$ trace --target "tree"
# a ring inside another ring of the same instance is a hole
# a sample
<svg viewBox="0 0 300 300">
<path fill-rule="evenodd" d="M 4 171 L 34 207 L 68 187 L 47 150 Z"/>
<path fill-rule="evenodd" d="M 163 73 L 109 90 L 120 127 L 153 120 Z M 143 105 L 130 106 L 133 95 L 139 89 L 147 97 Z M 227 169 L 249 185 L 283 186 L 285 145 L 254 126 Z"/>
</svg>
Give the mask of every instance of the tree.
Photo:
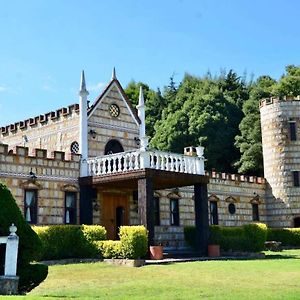
<svg viewBox="0 0 300 300">
<path fill-rule="evenodd" d="M 242 117 L 241 109 L 234 103 L 233 98 L 227 92 L 237 90 L 229 85 L 226 87 L 222 86 L 220 77 L 213 79 L 207 77 L 199 78 L 186 74 L 182 82 L 176 91 L 175 99 L 171 102 L 169 102 L 167 108 L 163 111 L 161 120 L 155 124 L 155 128 L 156 132 L 151 142 L 152 146 L 158 149 L 182 153 L 184 147 L 188 146 L 202 144 L 205 148 L 205 155 L 207 159 L 207 169 L 214 168 L 220 171 L 233 171 L 232 162 L 237 159 L 238 151 L 233 145 L 234 138 L 238 131 L 238 125 Z"/>
<path fill-rule="evenodd" d="M 273 91 L 275 95 L 280 97 L 285 96 L 289 96 L 296 97 L 300 95 L 300 66 L 290 65 L 289 64 L 286 68 L 286 74 L 283 75 L 276 86 L 274 86 L 274 91 Z"/>
<path fill-rule="evenodd" d="M 251 87 L 250 98 L 244 103 L 243 108 L 244 117 L 239 125 L 240 133 L 235 139 L 235 146 L 240 150 L 241 156 L 239 160 L 235 164 L 239 173 L 257 175 L 263 176 L 263 161 L 262 152 L 261 129 L 260 121 L 259 102 L 262 98 L 270 97 L 276 84 L 275 80 L 268 76 L 260 76 L 257 80 Z"/>
</svg>

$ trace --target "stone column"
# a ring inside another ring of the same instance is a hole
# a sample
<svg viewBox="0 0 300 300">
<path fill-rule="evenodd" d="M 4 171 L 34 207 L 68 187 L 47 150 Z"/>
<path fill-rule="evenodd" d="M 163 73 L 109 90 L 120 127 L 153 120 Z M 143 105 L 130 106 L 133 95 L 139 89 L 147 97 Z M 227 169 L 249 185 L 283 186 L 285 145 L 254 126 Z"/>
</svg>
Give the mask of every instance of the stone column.
<svg viewBox="0 0 300 300">
<path fill-rule="evenodd" d="M 207 183 L 205 183 L 203 184 L 194 184 L 194 191 L 195 213 L 196 236 L 196 248 L 202 256 L 206 256 L 207 254 L 208 243 L 209 231 L 208 210 Z"/>
<path fill-rule="evenodd" d="M 80 187 L 80 224 L 85 224 L 89 225 L 93 224 L 93 203 L 92 203 L 94 192 L 93 188 L 91 186 L 83 185 L 81 186 Z"/>
<path fill-rule="evenodd" d="M 140 224 L 145 226 L 147 228 L 148 232 L 148 243 L 149 245 L 153 245 L 154 239 L 154 214 L 153 191 L 153 182 L 152 178 L 144 178 L 138 180 L 138 210 L 139 214 Z"/>
<path fill-rule="evenodd" d="M 12 224 L 9 229 L 10 230 L 10 234 L 7 238 L 5 260 L 5 266 L 4 275 L 7 276 L 16 276 L 17 270 L 18 247 L 19 242 L 19 238 L 16 234 L 17 228 Z"/>
</svg>

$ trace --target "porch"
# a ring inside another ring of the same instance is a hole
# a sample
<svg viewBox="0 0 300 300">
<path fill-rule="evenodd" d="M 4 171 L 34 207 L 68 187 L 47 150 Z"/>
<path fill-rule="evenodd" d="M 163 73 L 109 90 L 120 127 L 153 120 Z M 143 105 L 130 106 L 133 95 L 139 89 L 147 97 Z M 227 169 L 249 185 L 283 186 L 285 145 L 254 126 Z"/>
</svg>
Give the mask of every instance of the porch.
<svg viewBox="0 0 300 300">
<path fill-rule="evenodd" d="M 149 232 L 149 245 L 153 245 L 154 239 L 154 190 L 173 189 L 179 187 L 190 186 L 194 186 L 195 224 L 197 229 L 198 241 L 197 247 L 200 254 L 205 255 L 207 251 L 208 235 L 208 222 L 207 189 L 208 177 L 204 175 L 204 159 L 201 152 L 198 151 L 199 156 L 194 156 L 182 155 L 158 151 L 144 151 L 139 150 L 135 151 L 125 152 L 87 159 L 88 172 L 88 176 L 80 178 L 81 193 L 80 202 L 80 223 L 91 224 L 93 207 L 92 200 L 93 189 L 100 191 L 118 190 L 119 192 L 130 193 L 134 191 L 138 191 L 137 200 L 139 224 L 144 225 Z M 107 196 L 106 197 L 110 203 L 120 201 L 113 199 L 113 195 Z M 105 211 L 107 215 L 111 213 L 106 208 Z M 118 207 L 117 205 L 112 211 Z"/>
</svg>

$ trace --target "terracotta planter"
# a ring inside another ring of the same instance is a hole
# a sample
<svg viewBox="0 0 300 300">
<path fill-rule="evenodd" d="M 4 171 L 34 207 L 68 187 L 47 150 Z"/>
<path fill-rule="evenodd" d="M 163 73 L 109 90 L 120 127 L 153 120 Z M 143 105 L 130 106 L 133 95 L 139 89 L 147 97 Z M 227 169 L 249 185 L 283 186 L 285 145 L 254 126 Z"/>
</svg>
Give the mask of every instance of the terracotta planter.
<svg viewBox="0 0 300 300">
<path fill-rule="evenodd" d="M 150 259 L 155 260 L 159 260 L 163 259 L 163 246 L 150 246 Z"/>
<path fill-rule="evenodd" d="M 219 257 L 220 255 L 220 246 L 218 245 L 208 245 L 208 256 L 211 257 Z"/>
</svg>

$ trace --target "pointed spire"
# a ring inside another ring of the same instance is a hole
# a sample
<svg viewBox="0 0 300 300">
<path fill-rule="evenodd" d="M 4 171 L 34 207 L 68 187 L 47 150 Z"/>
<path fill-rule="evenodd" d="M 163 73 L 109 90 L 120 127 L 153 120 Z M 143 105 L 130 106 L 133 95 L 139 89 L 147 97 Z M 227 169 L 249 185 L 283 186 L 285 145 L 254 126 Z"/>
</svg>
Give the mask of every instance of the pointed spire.
<svg viewBox="0 0 300 300">
<path fill-rule="evenodd" d="M 79 93 L 86 93 L 87 95 L 89 94 L 86 88 L 85 76 L 84 71 L 85 70 L 82 70 L 80 84 L 80 88 Z"/>
<path fill-rule="evenodd" d="M 142 86 L 140 86 L 139 95 L 139 101 L 138 106 L 143 106 L 144 104 L 144 97 L 143 90 Z"/>
<path fill-rule="evenodd" d="M 113 66 L 112 77 L 111 79 L 113 80 L 117 79 L 116 74 L 115 66 L 114 68 Z"/>
</svg>

